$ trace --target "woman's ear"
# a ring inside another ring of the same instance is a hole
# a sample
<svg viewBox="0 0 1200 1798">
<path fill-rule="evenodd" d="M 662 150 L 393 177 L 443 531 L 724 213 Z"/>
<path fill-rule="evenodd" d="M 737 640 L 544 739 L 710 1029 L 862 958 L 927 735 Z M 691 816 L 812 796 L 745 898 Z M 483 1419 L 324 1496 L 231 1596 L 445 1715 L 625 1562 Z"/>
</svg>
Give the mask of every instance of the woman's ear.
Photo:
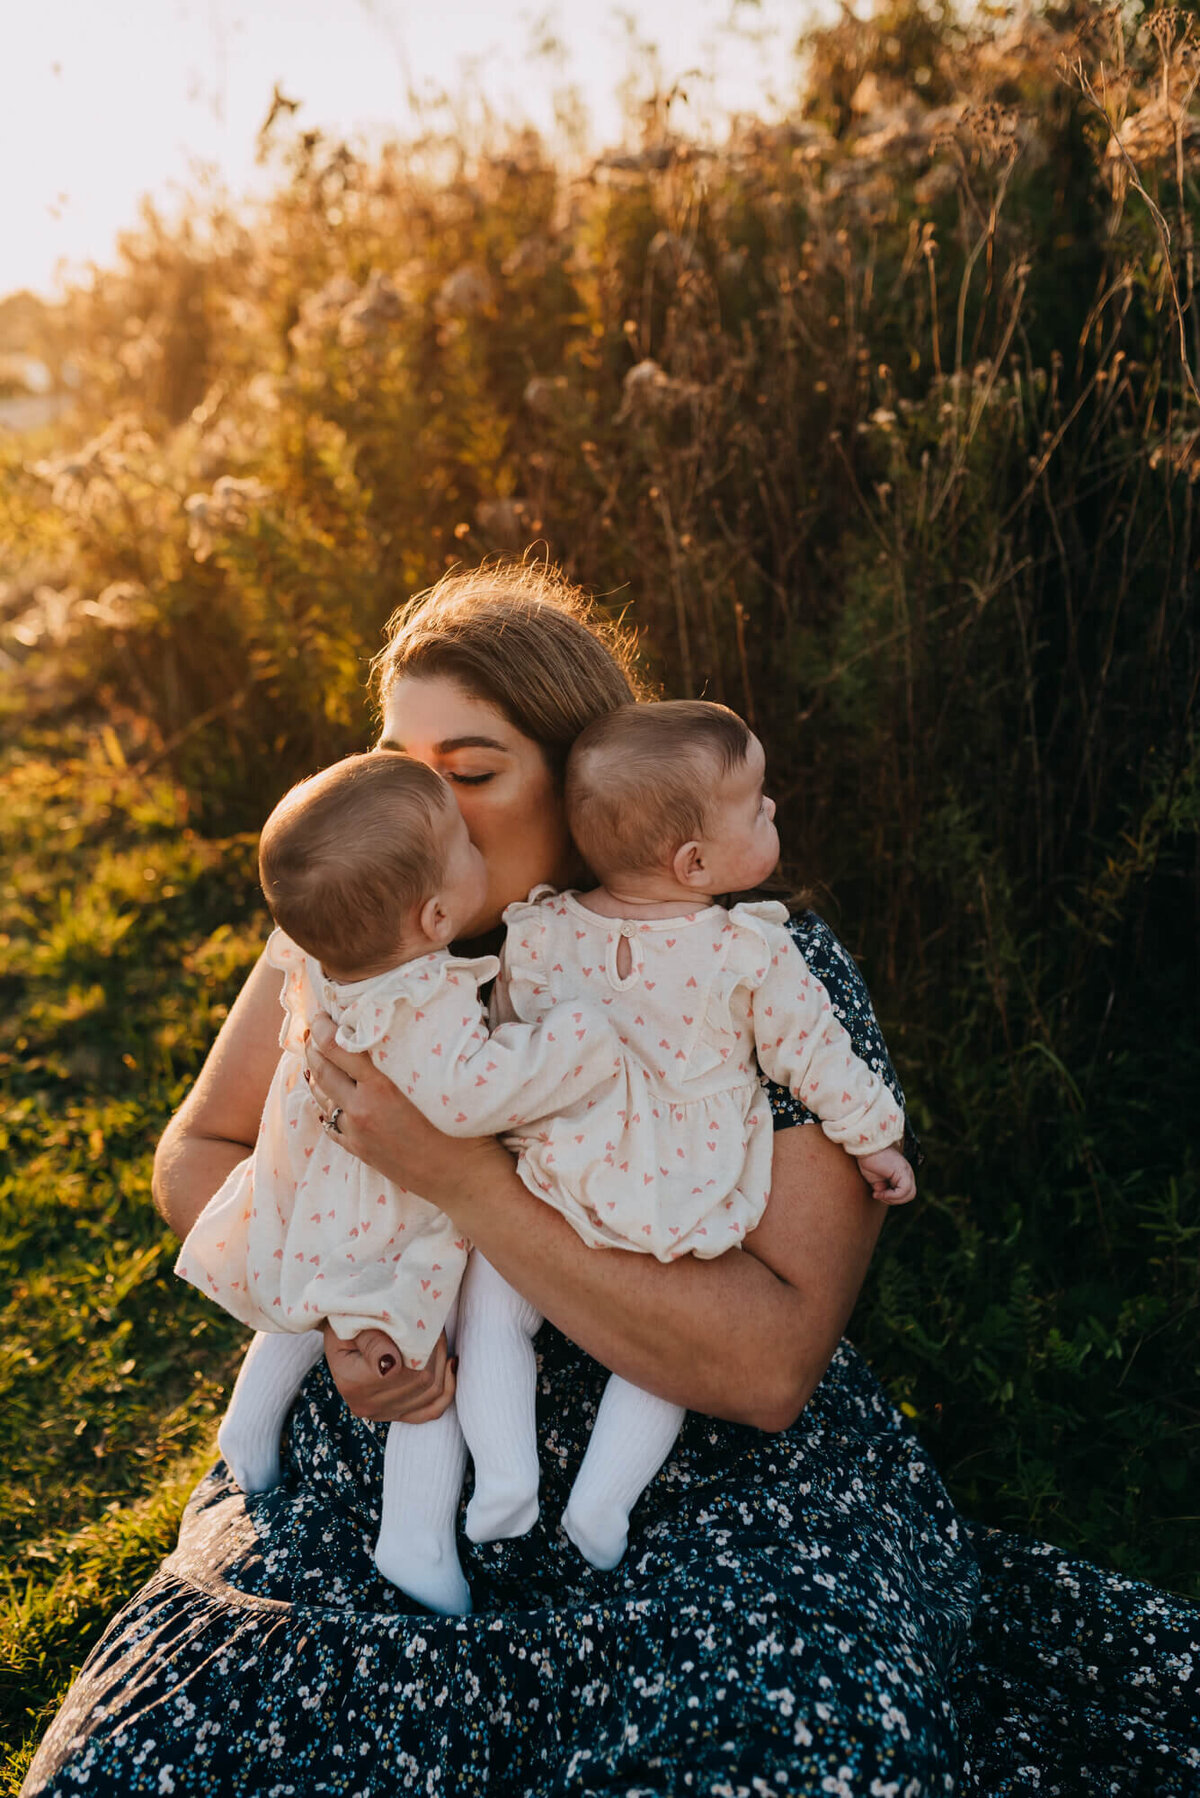
<svg viewBox="0 0 1200 1798">
<path fill-rule="evenodd" d="M 671 865 L 673 876 L 680 885 L 693 886 L 699 884 L 705 877 L 707 872 L 704 859 L 702 843 L 692 840 L 681 845 L 673 856 Z"/>
<path fill-rule="evenodd" d="M 426 939 L 436 944 L 440 947 L 451 940 L 455 931 L 455 925 L 442 903 L 440 895 L 435 894 L 424 903 L 418 915 L 419 928 Z"/>
</svg>

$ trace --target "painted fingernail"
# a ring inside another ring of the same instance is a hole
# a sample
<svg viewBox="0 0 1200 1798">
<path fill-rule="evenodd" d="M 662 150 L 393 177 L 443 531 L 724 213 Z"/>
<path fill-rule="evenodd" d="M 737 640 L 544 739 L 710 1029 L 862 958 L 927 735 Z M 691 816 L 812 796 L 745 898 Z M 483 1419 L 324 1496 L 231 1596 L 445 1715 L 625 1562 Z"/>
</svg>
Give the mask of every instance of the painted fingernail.
<svg viewBox="0 0 1200 1798">
<path fill-rule="evenodd" d="M 306 1067 L 303 1071 L 303 1077 L 306 1083 L 311 1081 L 311 1071 Z"/>
<path fill-rule="evenodd" d="M 386 1376 L 395 1367 L 395 1357 L 389 1354 L 382 1354 L 378 1360 L 378 1371 L 381 1376 Z"/>
</svg>

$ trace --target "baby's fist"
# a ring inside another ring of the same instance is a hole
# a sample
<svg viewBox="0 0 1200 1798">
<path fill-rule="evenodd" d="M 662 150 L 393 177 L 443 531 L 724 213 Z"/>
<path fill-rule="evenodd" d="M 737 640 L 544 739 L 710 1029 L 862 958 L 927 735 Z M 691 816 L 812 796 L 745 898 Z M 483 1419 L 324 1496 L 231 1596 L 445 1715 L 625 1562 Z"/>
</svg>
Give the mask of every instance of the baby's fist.
<svg viewBox="0 0 1200 1798">
<path fill-rule="evenodd" d="M 882 1203 L 895 1205 L 908 1202 L 915 1196 L 916 1188 L 913 1170 L 905 1157 L 896 1148 L 889 1148 L 859 1159 L 858 1166 L 871 1187 L 873 1197 Z"/>
</svg>

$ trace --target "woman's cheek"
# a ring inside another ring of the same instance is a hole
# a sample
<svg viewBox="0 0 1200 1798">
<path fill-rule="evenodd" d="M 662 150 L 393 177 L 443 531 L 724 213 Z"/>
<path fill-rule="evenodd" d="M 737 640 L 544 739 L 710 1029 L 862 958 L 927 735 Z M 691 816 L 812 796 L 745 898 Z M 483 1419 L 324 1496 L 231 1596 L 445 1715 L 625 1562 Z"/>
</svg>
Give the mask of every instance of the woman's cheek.
<svg viewBox="0 0 1200 1798">
<path fill-rule="evenodd" d="M 506 903 L 515 898 L 524 899 L 533 886 L 543 882 L 557 884 L 566 862 L 569 845 L 561 803 L 556 793 L 551 791 L 539 796 L 534 808 L 524 807 L 509 820 L 497 841 L 497 874 L 503 869 L 504 885 L 510 889 Z"/>
</svg>

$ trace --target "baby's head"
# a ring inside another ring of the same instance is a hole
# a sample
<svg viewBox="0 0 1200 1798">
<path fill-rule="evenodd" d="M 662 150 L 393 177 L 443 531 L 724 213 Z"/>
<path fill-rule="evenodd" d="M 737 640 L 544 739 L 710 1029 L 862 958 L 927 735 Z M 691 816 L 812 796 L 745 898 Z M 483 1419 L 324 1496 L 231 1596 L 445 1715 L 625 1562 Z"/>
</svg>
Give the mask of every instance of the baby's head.
<svg viewBox="0 0 1200 1798">
<path fill-rule="evenodd" d="M 480 911 L 486 892 L 486 870 L 445 781 L 426 765 L 397 752 L 378 751 L 346 758 L 293 787 L 273 810 L 261 834 L 259 854 L 260 881 L 274 920 L 335 979 L 363 979 L 450 943 Z"/>
<path fill-rule="evenodd" d="M 774 803 L 763 791 L 765 759 L 761 744 L 740 717 L 723 706 L 703 701 L 670 701 L 626 706 L 602 715 L 584 730 L 574 744 L 568 764 L 566 798 L 569 829 L 585 860 L 605 887 L 642 892 L 648 882 L 709 896 L 753 889 L 773 871 L 780 857 Z"/>
</svg>

